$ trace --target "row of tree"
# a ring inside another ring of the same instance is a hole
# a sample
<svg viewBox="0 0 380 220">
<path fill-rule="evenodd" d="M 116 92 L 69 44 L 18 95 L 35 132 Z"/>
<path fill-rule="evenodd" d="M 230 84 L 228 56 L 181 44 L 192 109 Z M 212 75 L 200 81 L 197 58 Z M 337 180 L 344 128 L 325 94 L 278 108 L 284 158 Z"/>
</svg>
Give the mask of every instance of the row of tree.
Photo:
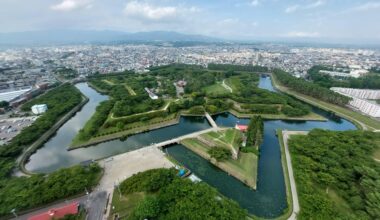
<svg viewBox="0 0 380 220">
<path fill-rule="evenodd" d="M 294 77 L 284 71 L 278 69 L 274 69 L 273 73 L 278 81 L 283 85 L 297 92 L 314 97 L 315 98 L 334 104 L 344 106 L 352 99 L 345 96 L 313 83 L 305 80 Z"/>
<path fill-rule="evenodd" d="M 107 119 L 109 114 L 112 109 L 114 105 L 114 101 L 112 100 L 102 101 L 96 108 L 96 111 L 89 121 L 86 122 L 85 126 L 81 129 L 80 129 L 78 134 L 77 135 L 78 139 L 82 141 L 88 140 L 96 134 L 103 125 Z"/>
<path fill-rule="evenodd" d="M 300 199 L 301 211 L 298 216 L 299 219 L 380 219 L 380 164 L 373 159 L 374 152 L 380 150 L 380 134 L 362 131 L 352 131 L 336 132 L 317 129 L 312 131 L 306 136 L 302 135 L 292 137 L 289 142 L 295 176 Z"/>
<path fill-rule="evenodd" d="M 245 65 L 226 64 L 208 64 L 208 69 L 213 70 L 233 71 L 237 71 L 254 72 L 268 72 L 268 68 L 263 66 Z"/>
<path fill-rule="evenodd" d="M 264 130 L 264 123 L 262 118 L 260 117 L 262 116 L 254 116 L 250 121 L 247 131 L 247 139 L 246 146 L 249 147 L 253 147 L 258 148 L 261 144 L 263 140 Z"/>
<path fill-rule="evenodd" d="M 187 179 L 178 178 L 176 169 L 154 169 L 133 176 L 121 183 L 120 188 L 122 193 L 127 196 L 131 193 L 138 192 L 145 192 L 147 195 L 143 200 L 139 202 L 127 218 L 133 220 L 148 219 L 245 219 L 248 213 L 239 207 L 237 203 L 229 199 L 223 197 L 213 188 L 202 182 L 194 183 Z"/>
<path fill-rule="evenodd" d="M 308 75 L 310 79 L 314 82 L 319 85 L 327 88 L 336 87 L 345 87 L 363 89 L 380 89 L 380 74 L 377 72 L 373 72 L 361 77 L 357 78 L 349 77 L 350 78 L 338 79 L 333 77 L 327 74 L 320 73 L 319 71 L 322 70 L 330 70 L 332 69 L 330 67 L 322 66 L 317 65 L 319 66 L 314 66 L 308 70 Z M 373 71 L 377 71 L 374 68 Z"/>
<path fill-rule="evenodd" d="M 89 190 L 97 184 L 101 174 L 101 169 L 96 163 L 88 167 L 76 166 L 59 170 L 52 173 L 47 176 L 43 175 L 44 174 L 33 175 L 29 177 L 16 177 L 0 180 L 0 216 L 9 215 L 11 210 L 15 208 L 17 212 L 27 209 L 47 204 L 56 200 L 71 196 L 78 194 L 84 193 Z"/>
</svg>

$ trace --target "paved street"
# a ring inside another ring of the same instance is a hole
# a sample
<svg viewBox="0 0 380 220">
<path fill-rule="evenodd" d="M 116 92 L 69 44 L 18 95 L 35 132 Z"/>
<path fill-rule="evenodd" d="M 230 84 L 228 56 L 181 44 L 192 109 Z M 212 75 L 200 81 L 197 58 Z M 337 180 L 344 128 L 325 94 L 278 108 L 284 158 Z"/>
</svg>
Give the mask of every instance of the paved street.
<svg viewBox="0 0 380 220">
<path fill-rule="evenodd" d="M 95 191 L 89 195 L 87 200 L 86 201 L 86 206 L 88 213 L 87 219 L 90 220 L 102 220 L 104 214 L 108 193 L 105 191 Z"/>
<path fill-rule="evenodd" d="M 46 212 L 52 209 L 64 206 L 65 205 L 75 202 L 84 203 L 87 201 L 87 195 L 73 199 L 67 200 L 66 200 L 62 202 L 52 205 L 48 206 L 45 208 L 44 208 L 31 212 L 24 215 L 20 215 L 17 219 L 18 220 L 26 220 L 30 217 L 41 213 Z M 17 218 L 12 218 L 15 219 Z M 17 213 L 17 210 L 16 211 Z"/>
<path fill-rule="evenodd" d="M 298 197 L 294 175 L 288 145 L 288 139 L 289 139 L 291 135 L 304 134 L 304 135 L 308 133 L 307 131 L 288 131 L 284 130 L 282 131 L 285 150 L 286 161 L 288 169 L 288 173 L 289 177 L 291 190 L 293 205 L 293 211 L 291 215 L 288 219 L 289 220 L 293 220 L 297 219 L 297 215 L 300 211 L 300 207 Z"/>
</svg>

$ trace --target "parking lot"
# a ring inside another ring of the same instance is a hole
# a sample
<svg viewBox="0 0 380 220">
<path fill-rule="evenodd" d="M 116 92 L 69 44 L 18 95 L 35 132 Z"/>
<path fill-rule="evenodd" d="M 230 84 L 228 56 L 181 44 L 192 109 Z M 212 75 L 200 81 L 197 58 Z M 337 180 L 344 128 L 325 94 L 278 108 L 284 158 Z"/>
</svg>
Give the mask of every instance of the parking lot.
<svg viewBox="0 0 380 220">
<path fill-rule="evenodd" d="M 14 118 L 4 119 L 0 120 L 0 145 L 1 145 L 5 144 L 13 139 L 16 135 L 20 133 L 20 132 L 23 128 L 31 125 L 37 118 L 37 116 L 32 116 L 30 117 Z"/>
</svg>

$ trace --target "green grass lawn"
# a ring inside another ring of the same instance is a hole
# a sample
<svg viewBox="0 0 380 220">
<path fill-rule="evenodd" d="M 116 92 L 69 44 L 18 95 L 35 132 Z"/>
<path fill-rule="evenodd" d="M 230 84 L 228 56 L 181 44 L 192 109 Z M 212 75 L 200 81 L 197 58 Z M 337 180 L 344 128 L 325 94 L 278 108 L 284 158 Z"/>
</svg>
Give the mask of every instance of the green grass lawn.
<svg viewBox="0 0 380 220">
<path fill-rule="evenodd" d="M 205 91 L 207 95 L 215 94 L 219 95 L 221 94 L 225 94 L 229 93 L 229 90 L 228 90 L 221 85 L 220 83 L 216 83 L 216 84 L 211 85 L 204 88 L 204 92 Z"/>
<path fill-rule="evenodd" d="M 109 80 L 105 79 L 102 80 L 102 81 L 110 85 L 115 85 L 115 83 Z"/>
<path fill-rule="evenodd" d="M 132 96 L 136 95 L 136 93 L 131 87 L 126 84 L 124 84 L 125 87 L 130 94 L 130 95 L 134 95 Z"/>
<path fill-rule="evenodd" d="M 240 140 L 242 136 L 241 132 L 235 129 L 227 129 L 227 130 L 215 132 L 211 132 L 204 134 L 200 135 L 207 140 L 214 142 L 217 146 L 223 147 L 227 149 L 230 149 L 231 145 L 235 150 L 238 150 L 240 146 Z"/>
<path fill-rule="evenodd" d="M 226 78 L 225 83 L 232 88 L 233 92 L 238 91 L 239 87 L 241 86 L 240 79 L 237 77 L 231 77 L 227 79 Z"/>
<path fill-rule="evenodd" d="M 114 219 L 113 217 L 117 214 L 123 219 L 127 218 L 132 212 L 139 202 L 143 200 L 145 196 L 145 192 L 138 192 L 129 194 L 125 196 L 120 197 L 118 190 L 114 190 L 113 195 L 111 209 L 110 215 L 108 219 Z"/>
<path fill-rule="evenodd" d="M 352 210 L 348 204 L 347 205 L 347 201 L 342 198 L 338 195 L 334 189 L 328 188 L 330 189 L 326 190 L 325 191 L 333 202 L 336 204 L 336 208 L 338 209 L 342 212 L 351 213 L 352 211 Z"/>
<path fill-rule="evenodd" d="M 213 159 L 212 160 L 208 152 L 211 147 L 194 138 L 188 139 L 182 141 L 181 143 L 188 148 L 202 157 L 210 161 L 215 165 L 226 172 L 253 188 L 256 188 L 257 176 L 258 157 L 252 153 L 240 153 L 238 159 L 234 160 L 231 158 L 225 161 L 217 162 Z M 215 137 L 217 133 L 215 132 L 210 134 L 209 133 L 209 137 Z"/>
</svg>

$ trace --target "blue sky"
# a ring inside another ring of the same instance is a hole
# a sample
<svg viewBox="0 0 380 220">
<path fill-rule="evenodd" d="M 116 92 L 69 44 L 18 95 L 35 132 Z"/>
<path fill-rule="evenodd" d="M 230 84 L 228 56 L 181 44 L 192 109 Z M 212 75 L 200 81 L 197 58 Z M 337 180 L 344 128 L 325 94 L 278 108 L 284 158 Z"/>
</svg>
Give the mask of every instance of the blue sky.
<svg viewBox="0 0 380 220">
<path fill-rule="evenodd" d="M 68 29 L 103 30 L 113 30 L 131 32 L 160 30 L 175 31 L 184 33 L 199 34 L 222 38 L 243 40 L 308 39 L 322 39 L 334 41 L 375 42 L 380 43 L 380 1 L 367 0 L 232 0 L 124 0 L 0 0 L 0 32 L 8 32 L 38 30 Z"/>
</svg>

